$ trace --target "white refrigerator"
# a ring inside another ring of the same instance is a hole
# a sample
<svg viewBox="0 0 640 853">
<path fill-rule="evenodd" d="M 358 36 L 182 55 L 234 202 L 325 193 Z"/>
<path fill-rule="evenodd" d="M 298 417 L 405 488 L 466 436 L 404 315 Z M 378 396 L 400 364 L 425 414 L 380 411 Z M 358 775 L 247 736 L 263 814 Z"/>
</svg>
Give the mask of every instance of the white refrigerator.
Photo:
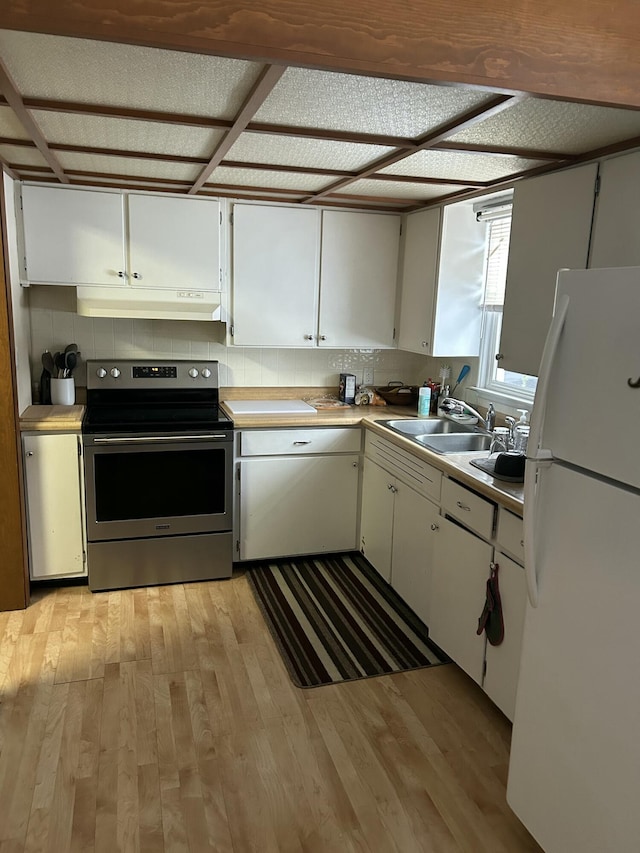
<svg viewBox="0 0 640 853">
<path fill-rule="evenodd" d="M 525 568 L 529 593 L 506 795 L 510 806 L 547 853 L 638 853 L 640 849 L 640 268 L 559 272 L 554 316 L 544 350 L 532 418 L 525 481 Z"/>
</svg>

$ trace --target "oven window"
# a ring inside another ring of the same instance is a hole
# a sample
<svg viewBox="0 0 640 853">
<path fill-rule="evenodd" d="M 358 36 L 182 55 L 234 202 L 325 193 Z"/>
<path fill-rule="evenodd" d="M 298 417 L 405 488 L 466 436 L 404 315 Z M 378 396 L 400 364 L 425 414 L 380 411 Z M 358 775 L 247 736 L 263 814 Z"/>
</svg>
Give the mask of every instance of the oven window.
<svg viewBox="0 0 640 853">
<path fill-rule="evenodd" d="M 160 451 L 96 453 L 94 458 L 96 517 L 97 522 L 219 514 L 225 512 L 225 448 Z"/>
</svg>

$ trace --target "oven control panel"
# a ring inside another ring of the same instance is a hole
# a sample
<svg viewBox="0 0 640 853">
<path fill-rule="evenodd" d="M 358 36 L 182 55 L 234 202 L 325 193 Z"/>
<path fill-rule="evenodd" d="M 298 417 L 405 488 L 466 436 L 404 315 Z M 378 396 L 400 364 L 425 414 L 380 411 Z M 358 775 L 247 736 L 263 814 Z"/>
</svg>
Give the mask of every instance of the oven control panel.
<svg viewBox="0 0 640 853">
<path fill-rule="evenodd" d="M 173 379 L 177 378 L 177 369 L 176 365 L 134 365 L 132 369 L 132 375 L 134 379 L 147 378 Z M 190 370 L 188 375 L 192 375 Z"/>
<path fill-rule="evenodd" d="M 87 363 L 87 390 L 101 388 L 109 389 L 124 388 L 128 389 L 141 388 L 191 388 L 195 386 L 212 389 L 218 389 L 218 361 L 193 361 L 113 360 L 109 362 L 90 359 Z"/>
</svg>

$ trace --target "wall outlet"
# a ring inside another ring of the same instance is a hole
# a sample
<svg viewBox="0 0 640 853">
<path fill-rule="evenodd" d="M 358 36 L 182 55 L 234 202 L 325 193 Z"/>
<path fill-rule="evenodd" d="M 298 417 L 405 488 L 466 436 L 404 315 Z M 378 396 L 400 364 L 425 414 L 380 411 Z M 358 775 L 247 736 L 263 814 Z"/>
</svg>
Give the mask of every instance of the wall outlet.
<svg viewBox="0 0 640 853">
<path fill-rule="evenodd" d="M 368 387 L 373 386 L 374 382 L 374 372 L 373 368 L 364 368 L 363 373 L 362 384 Z"/>
</svg>

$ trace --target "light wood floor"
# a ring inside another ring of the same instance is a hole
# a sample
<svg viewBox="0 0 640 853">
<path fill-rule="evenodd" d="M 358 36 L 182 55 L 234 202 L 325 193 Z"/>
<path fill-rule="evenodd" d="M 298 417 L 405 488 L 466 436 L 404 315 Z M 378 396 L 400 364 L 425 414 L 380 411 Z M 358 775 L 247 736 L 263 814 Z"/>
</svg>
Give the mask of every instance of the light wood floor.
<svg viewBox="0 0 640 853">
<path fill-rule="evenodd" d="M 0 613 L 0 853 L 23 851 L 151 851 L 316 853 L 446 851 L 510 853 L 540 850 L 506 806 L 505 791 L 510 726 L 479 689 L 453 665 L 309 690 L 293 688 L 242 574 L 230 580 L 94 594 L 81 586 L 38 591 L 29 610 Z"/>
</svg>

